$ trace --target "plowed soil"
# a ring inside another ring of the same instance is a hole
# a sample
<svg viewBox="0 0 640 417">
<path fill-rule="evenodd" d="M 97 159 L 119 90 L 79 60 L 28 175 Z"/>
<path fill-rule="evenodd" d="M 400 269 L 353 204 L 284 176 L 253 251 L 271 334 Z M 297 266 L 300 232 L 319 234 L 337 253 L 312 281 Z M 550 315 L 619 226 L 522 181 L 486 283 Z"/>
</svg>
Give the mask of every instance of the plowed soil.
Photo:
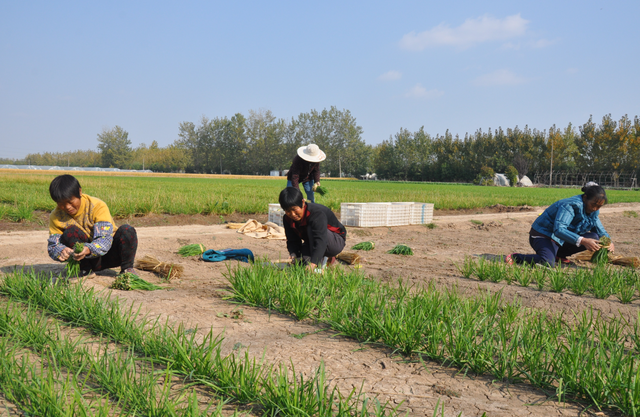
<svg viewBox="0 0 640 417">
<path fill-rule="evenodd" d="M 484 411 L 489 416 L 565 416 L 594 415 L 597 411 L 572 403 L 559 403 L 540 390 L 524 384 L 505 384 L 484 376 L 467 374 L 431 361 L 424 363 L 407 360 L 380 346 L 360 344 L 351 339 L 340 337 L 310 321 L 301 322 L 263 309 L 237 305 L 223 299 L 229 288 L 225 276 L 229 262 L 209 263 L 193 258 L 182 258 L 175 253 L 180 246 L 190 243 L 202 243 L 209 249 L 247 248 L 276 262 L 287 255 L 285 242 L 253 239 L 217 223 L 223 219 L 158 216 L 154 218 L 135 218 L 130 222 L 137 227 L 139 240 L 138 257 L 150 255 L 162 261 L 182 264 L 185 269 L 184 278 L 171 282 L 169 291 L 141 292 L 116 292 L 122 301 L 140 303 L 148 313 L 205 333 L 211 328 L 225 336 L 224 346 L 227 352 L 249 350 L 253 355 L 262 356 L 270 363 L 292 363 L 297 371 L 308 375 L 324 361 L 330 380 L 346 393 L 355 387 L 384 402 L 388 401 L 410 415 L 432 416 L 437 401 L 445 405 L 445 415 L 481 416 Z M 347 248 L 364 240 L 375 240 L 376 250 L 364 253 L 363 271 L 381 280 L 392 281 L 402 278 L 416 284 L 431 282 L 440 287 L 455 287 L 471 295 L 483 289 L 494 291 L 502 289 L 506 300 L 518 299 L 526 306 L 553 311 L 577 312 L 591 308 L 606 315 L 623 315 L 632 320 L 637 320 L 640 301 L 624 306 L 614 298 L 599 300 L 589 296 L 575 296 L 567 292 L 558 294 L 528 288 L 483 282 L 462 278 L 456 267 L 467 255 L 502 255 L 514 252 L 531 252 L 528 242 L 528 231 L 532 222 L 544 208 L 530 208 L 529 212 L 499 208 L 462 214 L 438 213 L 434 219 L 436 227 L 414 226 L 367 228 L 348 228 Z M 62 271 L 61 264 L 51 261 L 46 252 L 47 231 L 41 225 L 9 227 L 4 222 L 0 227 L 0 270 L 4 272 L 23 267 L 58 273 Z M 640 218 L 632 216 L 640 210 L 640 204 L 615 204 L 601 208 L 601 220 L 616 244 L 616 253 L 627 256 L 640 256 Z M 108 291 L 117 270 L 103 271 L 83 284 Z M 385 253 L 399 242 L 412 246 L 415 255 L 408 257 Z M 161 280 L 151 272 L 142 272 L 141 277 L 159 284 Z M 243 221 L 242 215 L 227 220 Z M 618 415 L 607 410 L 603 415 Z M 256 219 L 265 222 L 264 215 Z"/>
</svg>

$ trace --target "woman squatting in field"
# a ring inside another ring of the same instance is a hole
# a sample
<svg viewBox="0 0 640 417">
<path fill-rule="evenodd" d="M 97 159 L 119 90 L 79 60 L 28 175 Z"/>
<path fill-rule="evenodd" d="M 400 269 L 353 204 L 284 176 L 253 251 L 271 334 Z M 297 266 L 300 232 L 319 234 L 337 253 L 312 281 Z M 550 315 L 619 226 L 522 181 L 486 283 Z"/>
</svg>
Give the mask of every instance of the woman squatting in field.
<svg viewBox="0 0 640 417">
<path fill-rule="evenodd" d="M 508 255 L 505 259 L 507 264 L 519 263 L 534 264 L 544 264 L 554 267 L 557 262 L 569 262 L 565 259 L 571 255 L 586 250 L 597 251 L 600 247 L 599 238 L 603 236 L 609 237 L 599 218 L 599 209 L 608 202 L 604 189 L 594 182 L 588 182 L 582 189 L 584 194 L 575 196 L 557 201 L 550 206 L 535 220 L 529 233 L 529 243 L 536 253 L 535 255 L 528 255 L 516 253 Z M 612 242 L 608 250 L 614 251 L 614 246 Z"/>
</svg>

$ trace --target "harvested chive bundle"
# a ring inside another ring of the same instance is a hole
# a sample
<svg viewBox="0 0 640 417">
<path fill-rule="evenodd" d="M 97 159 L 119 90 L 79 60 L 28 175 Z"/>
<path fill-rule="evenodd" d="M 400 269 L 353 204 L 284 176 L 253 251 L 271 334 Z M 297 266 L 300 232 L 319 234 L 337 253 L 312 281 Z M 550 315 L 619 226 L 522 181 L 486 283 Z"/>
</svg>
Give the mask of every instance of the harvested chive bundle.
<svg viewBox="0 0 640 417">
<path fill-rule="evenodd" d="M 114 282 L 109 288 L 128 291 L 131 290 L 141 290 L 148 291 L 159 290 L 163 288 L 143 280 L 136 275 L 131 273 L 125 272 L 117 276 Z"/>
<path fill-rule="evenodd" d="M 67 278 L 75 277 L 79 276 L 81 271 L 80 268 L 80 263 L 72 257 L 68 257 L 67 263 L 65 267 L 65 271 Z M 78 254 L 82 252 L 84 248 L 84 242 L 77 242 L 74 246 L 74 253 Z"/>
<path fill-rule="evenodd" d="M 373 241 L 365 241 L 352 246 L 351 250 L 363 250 L 367 251 L 372 250 L 374 249 L 375 245 Z"/>
<path fill-rule="evenodd" d="M 591 261 L 598 265 L 606 265 L 609 261 L 609 252 L 608 248 L 611 243 L 611 239 L 606 236 L 602 236 L 599 241 L 601 248 L 592 255 Z"/>
<path fill-rule="evenodd" d="M 319 186 L 318 186 L 315 191 L 315 193 L 319 194 L 321 196 L 325 196 L 328 192 L 329 191 L 325 188 L 327 187 Z"/>
<path fill-rule="evenodd" d="M 399 244 L 394 247 L 394 248 L 387 252 L 387 253 L 391 254 L 408 255 L 413 255 L 413 251 L 412 250 L 409 246 L 403 244 Z"/>
<path fill-rule="evenodd" d="M 178 250 L 178 254 L 184 257 L 194 256 L 198 256 L 205 252 L 206 248 L 201 244 L 190 244 L 182 247 Z"/>
<path fill-rule="evenodd" d="M 162 262 L 153 257 L 146 255 L 141 259 L 137 259 L 135 262 L 134 267 L 142 270 L 151 271 L 157 274 L 162 278 L 168 281 L 174 278 L 180 278 L 184 272 L 184 268 L 182 265 Z"/>
</svg>

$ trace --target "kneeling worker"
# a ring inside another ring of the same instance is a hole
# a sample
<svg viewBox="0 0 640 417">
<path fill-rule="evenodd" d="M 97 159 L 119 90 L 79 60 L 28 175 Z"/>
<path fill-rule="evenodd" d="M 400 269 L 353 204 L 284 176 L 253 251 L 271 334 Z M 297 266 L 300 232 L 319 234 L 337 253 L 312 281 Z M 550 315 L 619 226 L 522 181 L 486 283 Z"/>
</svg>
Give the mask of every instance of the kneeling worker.
<svg viewBox="0 0 640 417">
<path fill-rule="evenodd" d="M 283 221 L 287 242 L 287 247 L 291 261 L 300 262 L 307 265 L 307 269 L 314 270 L 319 266 L 323 268 L 327 261 L 331 264 L 335 262 L 335 256 L 339 254 L 345 246 L 346 240 L 346 229 L 339 221 L 333 212 L 328 208 L 319 204 L 305 202 L 299 188 L 287 187 L 280 193 L 279 202 L 285 213 Z"/>
<path fill-rule="evenodd" d="M 48 253 L 52 259 L 62 262 L 72 258 L 79 262 L 82 276 L 86 276 L 93 272 L 116 267 L 121 267 L 121 273 L 127 272 L 138 274 L 133 268 L 138 243 L 136 230 L 131 226 L 125 224 L 117 228 L 106 204 L 101 200 L 83 193 L 78 180 L 70 175 L 60 175 L 51 182 L 49 189 L 51 197 L 57 204 L 56 209 L 50 214 L 49 225 Z M 74 253 L 74 245 L 78 242 L 84 243 L 84 248 L 81 253 Z"/>
</svg>

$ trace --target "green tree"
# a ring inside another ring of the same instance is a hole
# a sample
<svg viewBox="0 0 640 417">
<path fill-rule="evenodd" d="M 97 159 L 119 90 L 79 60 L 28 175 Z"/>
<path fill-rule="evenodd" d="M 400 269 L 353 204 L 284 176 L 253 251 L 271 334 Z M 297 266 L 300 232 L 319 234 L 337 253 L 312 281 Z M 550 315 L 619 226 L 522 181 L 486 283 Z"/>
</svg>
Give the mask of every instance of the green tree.
<svg viewBox="0 0 640 417">
<path fill-rule="evenodd" d="M 128 138 L 128 132 L 127 132 L 119 126 L 116 126 L 111 129 L 104 128 L 102 132 L 98 136 L 98 148 L 101 153 L 102 166 L 107 167 L 126 168 L 131 159 L 132 153 L 131 142 Z"/>
</svg>

